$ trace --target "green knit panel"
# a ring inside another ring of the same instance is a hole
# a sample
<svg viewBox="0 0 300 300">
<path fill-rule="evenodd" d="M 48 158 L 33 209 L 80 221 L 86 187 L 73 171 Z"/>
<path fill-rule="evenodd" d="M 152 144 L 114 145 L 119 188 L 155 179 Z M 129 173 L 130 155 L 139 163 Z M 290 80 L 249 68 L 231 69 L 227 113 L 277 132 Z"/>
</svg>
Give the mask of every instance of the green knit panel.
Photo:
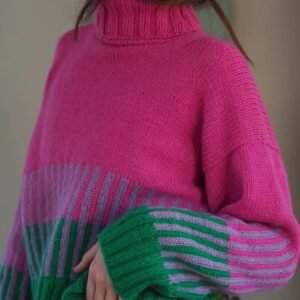
<svg viewBox="0 0 300 300">
<path fill-rule="evenodd" d="M 152 218 L 147 215 L 148 208 L 143 205 L 123 215 L 112 224 L 106 227 L 98 233 L 97 237 L 105 263 L 108 274 L 112 281 L 114 288 L 123 299 L 139 299 L 140 293 L 150 286 L 155 284 L 160 285 L 168 285 L 168 279 L 167 273 L 163 266 L 163 260 L 160 254 L 161 249 L 157 237 Z"/>
</svg>

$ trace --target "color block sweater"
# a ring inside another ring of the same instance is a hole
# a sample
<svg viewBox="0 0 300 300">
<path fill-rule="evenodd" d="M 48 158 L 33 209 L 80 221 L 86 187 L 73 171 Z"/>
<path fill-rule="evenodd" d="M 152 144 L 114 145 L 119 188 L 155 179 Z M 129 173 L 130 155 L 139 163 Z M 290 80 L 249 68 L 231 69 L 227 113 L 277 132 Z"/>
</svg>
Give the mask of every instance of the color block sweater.
<svg viewBox="0 0 300 300">
<path fill-rule="evenodd" d="M 72 269 L 92 245 L 99 242 L 107 270 L 116 293 L 126 300 L 153 299 L 216 299 L 219 293 L 238 295 L 285 287 L 297 270 L 300 246 L 300 227 L 293 211 L 288 179 L 277 139 L 258 86 L 245 58 L 235 45 L 205 32 L 192 5 L 165 5 L 138 0 L 103 0 L 93 14 L 93 21 L 80 27 L 77 41 L 73 40 L 73 29 L 64 32 L 57 42 L 50 69 L 46 81 L 38 115 L 33 130 L 22 174 L 18 202 L 1 263 L 0 280 L 0 299 L 60 299 L 64 300 L 85 299 L 88 270 L 76 273 Z"/>
</svg>

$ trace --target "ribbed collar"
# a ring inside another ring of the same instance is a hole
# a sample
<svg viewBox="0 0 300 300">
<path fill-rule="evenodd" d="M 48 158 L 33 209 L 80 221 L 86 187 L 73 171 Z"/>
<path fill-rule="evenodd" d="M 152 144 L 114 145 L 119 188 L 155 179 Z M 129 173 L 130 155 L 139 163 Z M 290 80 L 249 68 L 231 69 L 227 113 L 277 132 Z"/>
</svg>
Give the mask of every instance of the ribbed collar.
<svg viewBox="0 0 300 300">
<path fill-rule="evenodd" d="M 199 20 L 194 8 L 191 4 L 179 4 L 173 5 L 145 0 L 101 0 L 93 15 L 93 21 L 96 36 L 104 43 L 121 44 L 128 44 L 151 43 L 164 41 L 169 38 L 173 38 L 189 32 L 202 32 L 202 25 Z"/>
</svg>

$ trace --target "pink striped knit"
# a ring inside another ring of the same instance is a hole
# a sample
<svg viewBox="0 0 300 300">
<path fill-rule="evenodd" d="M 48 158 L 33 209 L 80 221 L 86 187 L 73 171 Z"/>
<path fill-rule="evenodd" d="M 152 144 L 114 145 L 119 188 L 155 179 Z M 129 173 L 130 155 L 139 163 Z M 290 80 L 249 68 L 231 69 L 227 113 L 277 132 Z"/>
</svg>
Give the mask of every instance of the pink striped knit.
<svg viewBox="0 0 300 300">
<path fill-rule="evenodd" d="M 62 34 L 57 43 L 45 85 L 39 112 L 31 137 L 22 174 L 19 198 L 1 265 L 0 278 L 0 299 L 84 299 L 88 272 L 74 273 L 72 269 L 80 260 L 83 254 L 96 242 L 100 243 L 107 270 L 115 290 L 124 300 L 149 299 L 215 299 L 219 293 L 237 295 L 284 287 L 296 272 L 300 248 L 300 227 L 293 211 L 288 179 L 278 142 L 258 86 L 245 58 L 234 44 L 206 33 L 192 5 L 165 5 L 138 0 L 102 0 L 93 16 L 93 23 L 80 26 L 77 42 L 72 39 L 73 29 Z"/>
</svg>

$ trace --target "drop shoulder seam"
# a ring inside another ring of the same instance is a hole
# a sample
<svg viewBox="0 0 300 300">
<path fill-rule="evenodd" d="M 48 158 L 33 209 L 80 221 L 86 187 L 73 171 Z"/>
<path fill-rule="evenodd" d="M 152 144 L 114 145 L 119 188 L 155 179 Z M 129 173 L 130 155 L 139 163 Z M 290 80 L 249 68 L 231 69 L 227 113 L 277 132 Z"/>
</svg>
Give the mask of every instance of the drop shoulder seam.
<svg viewBox="0 0 300 300">
<path fill-rule="evenodd" d="M 206 173 L 210 171 L 212 169 L 217 166 L 228 158 L 233 153 L 241 148 L 243 148 L 252 145 L 256 145 L 260 144 L 264 145 L 268 147 L 278 155 L 281 155 L 281 150 L 275 147 L 270 143 L 267 141 L 263 141 L 263 140 L 261 141 L 246 142 L 241 144 L 240 144 L 234 148 L 230 151 L 223 157 L 218 160 L 216 160 L 210 165 L 204 169 L 203 168 L 204 173 Z"/>
</svg>

